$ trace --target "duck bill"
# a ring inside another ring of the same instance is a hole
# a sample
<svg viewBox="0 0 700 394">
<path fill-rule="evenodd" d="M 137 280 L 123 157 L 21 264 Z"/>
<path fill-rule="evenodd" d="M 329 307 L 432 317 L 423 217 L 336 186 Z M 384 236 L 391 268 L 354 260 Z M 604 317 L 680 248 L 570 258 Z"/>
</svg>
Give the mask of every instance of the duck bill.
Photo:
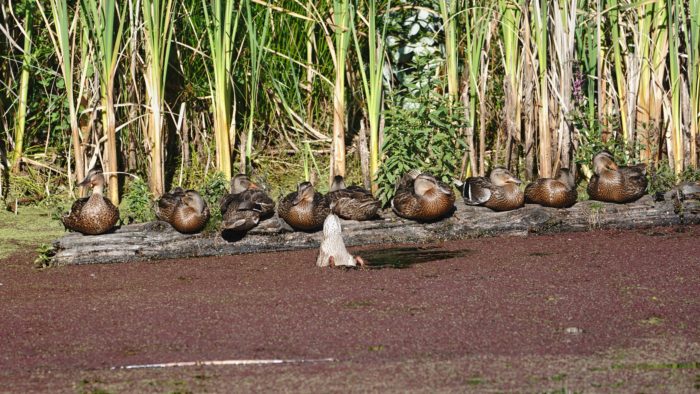
<svg viewBox="0 0 700 394">
<path fill-rule="evenodd" d="M 91 182 L 90 179 L 91 177 L 87 176 L 89 177 L 87 177 L 79 183 L 77 185 L 78 187 L 82 187 L 89 186 Z"/>
</svg>

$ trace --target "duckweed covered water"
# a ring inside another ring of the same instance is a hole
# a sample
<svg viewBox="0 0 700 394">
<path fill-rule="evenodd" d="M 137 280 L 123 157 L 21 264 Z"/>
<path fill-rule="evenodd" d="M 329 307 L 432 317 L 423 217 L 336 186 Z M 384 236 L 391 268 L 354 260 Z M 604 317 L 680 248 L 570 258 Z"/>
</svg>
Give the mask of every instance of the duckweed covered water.
<svg viewBox="0 0 700 394">
<path fill-rule="evenodd" d="M 417 264 L 460 257 L 467 255 L 473 251 L 468 249 L 460 250 L 444 250 L 433 247 L 399 247 L 395 248 L 363 251 L 357 252 L 367 263 L 367 267 L 374 269 L 392 268 L 399 269 L 410 268 L 412 265 Z"/>
</svg>

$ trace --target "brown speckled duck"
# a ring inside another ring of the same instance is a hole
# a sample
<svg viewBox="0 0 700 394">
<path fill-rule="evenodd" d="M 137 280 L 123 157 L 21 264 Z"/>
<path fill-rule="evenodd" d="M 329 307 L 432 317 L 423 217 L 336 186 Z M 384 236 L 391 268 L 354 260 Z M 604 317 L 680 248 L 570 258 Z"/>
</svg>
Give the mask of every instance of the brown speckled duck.
<svg viewBox="0 0 700 394">
<path fill-rule="evenodd" d="M 633 166 L 619 167 L 614 161 L 612 154 L 607 151 L 602 151 L 594 156 L 593 163 L 594 173 L 589 182 L 587 190 L 591 199 L 607 202 L 624 203 L 635 201 L 644 195 L 647 186 L 646 171 L 646 164 L 641 164 Z"/>
<path fill-rule="evenodd" d="M 184 190 L 179 187 L 177 187 L 169 193 L 165 193 L 159 200 L 156 206 L 156 215 L 159 219 L 167 222 L 180 233 L 196 233 L 203 229 L 210 217 L 210 211 L 206 203 L 199 193 L 193 190 Z"/>
<path fill-rule="evenodd" d="M 280 217 L 293 228 L 297 230 L 310 231 L 319 230 L 323 225 L 325 219 L 330 213 L 330 208 L 328 199 L 320 193 L 316 192 L 313 186 L 310 182 L 304 182 L 299 184 L 296 192 L 291 193 L 279 201 L 278 209 L 278 213 Z"/>
<path fill-rule="evenodd" d="M 273 200 L 244 174 L 239 174 L 231 179 L 231 192 L 220 200 L 220 207 L 223 219 L 222 230 L 237 232 L 244 232 L 256 226 L 259 222 L 273 216 L 275 204 Z"/>
<path fill-rule="evenodd" d="M 102 171 L 99 169 L 92 169 L 88 172 L 87 176 L 78 186 L 89 186 L 93 188 L 92 195 L 75 201 L 69 214 L 62 217 L 62 222 L 66 228 L 75 231 L 88 235 L 96 235 L 105 233 L 111 230 L 119 219 L 119 211 L 109 199 L 103 196 L 105 181 Z"/>
<path fill-rule="evenodd" d="M 454 206 L 455 196 L 450 186 L 439 181 L 429 173 L 421 173 L 416 170 L 412 170 L 404 175 L 397 185 L 396 193 L 391 203 L 393 211 L 399 216 L 409 219 L 420 221 L 434 221 L 442 218 L 453 212 Z"/>
<path fill-rule="evenodd" d="M 561 168 L 556 174 L 555 178 L 541 178 L 529 184 L 525 189 L 525 202 L 539 204 L 547 207 L 562 208 L 567 208 L 575 204 L 577 199 L 577 193 L 574 175 L 568 168 Z"/>
<path fill-rule="evenodd" d="M 497 167 L 492 170 L 488 177 L 473 177 L 467 178 L 461 186 L 463 197 L 466 204 L 471 205 L 482 205 L 496 211 L 506 211 L 521 208 L 524 204 L 524 194 L 519 187 L 521 181 L 515 177 L 505 168 Z"/>
<path fill-rule="evenodd" d="M 331 210 L 335 214 L 344 219 L 360 221 L 365 220 L 375 218 L 382 203 L 373 197 L 371 192 L 359 186 L 353 185 L 346 187 L 342 175 L 335 176 L 329 192 L 326 196 L 328 198 Z"/>
</svg>

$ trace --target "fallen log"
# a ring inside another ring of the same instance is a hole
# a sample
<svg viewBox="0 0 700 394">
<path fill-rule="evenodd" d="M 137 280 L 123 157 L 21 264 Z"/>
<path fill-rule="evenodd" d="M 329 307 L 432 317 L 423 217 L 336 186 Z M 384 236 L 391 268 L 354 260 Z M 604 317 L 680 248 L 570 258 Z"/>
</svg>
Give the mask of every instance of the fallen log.
<svg viewBox="0 0 700 394">
<path fill-rule="evenodd" d="M 582 201 L 567 209 L 548 208 L 529 204 L 520 209 L 506 212 L 493 212 L 487 208 L 467 206 L 459 200 L 452 216 L 436 223 L 419 223 L 399 218 L 387 209 L 382 214 L 382 219 L 364 222 L 343 221 L 343 237 L 347 246 L 390 243 L 421 243 L 495 235 L 519 235 L 582 231 L 601 228 L 625 229 L 700 223 L 700 201 L 680 198 L 675 190 L 655 199 L 648 195 L 633 203 L 623 205 L 593 201 Z M 263 222 L 243 237 L 237 239 L 218 233 L 187 235 L 179 233 L 163 221 L 123 226 L 111 233 L 95 236 L 85 236 L 78 233 L 70 233 L 55 241 L 53 247 L 52 264 L 72 264 L 113 263 L 282 251 L 319 247 L 322 235 L 321 231 L 314 233 L 294 232 L 276 216 Z"/>
</svg>

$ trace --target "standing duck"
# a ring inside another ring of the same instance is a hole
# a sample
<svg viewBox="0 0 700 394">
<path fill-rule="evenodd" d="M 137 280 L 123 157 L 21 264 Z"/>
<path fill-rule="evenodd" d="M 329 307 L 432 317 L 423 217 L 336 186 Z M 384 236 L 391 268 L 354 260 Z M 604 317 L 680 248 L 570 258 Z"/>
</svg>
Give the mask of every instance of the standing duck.
<svg viewBox="0 0 700 394">
<path fill-rule="evenodd" d="M 354 185 L 346 187 L 342 176 L 339 175 L 334 177 L 329 193 L 327 195 L 332 212 L 340 217 L 340 218 L 359 221 L 368 220 L 376 217 L 381 204 L 378 200 L 373 197 L 371 192 L 359 186 Z"/>
<path fill-rule="evenodd" d="M 231 179 L 231 192 L 220 200 L 220 207 L 223 217 L 222 230 L 226 231 L 239 232 L 247 231 L 256 226 L 260 221 L 273 216 L 275 204 L 273 200 L 244 174 L 239 174 Z"/>
<path fill-rule="evenodd" d="M 79 199 L 73 203 L 70 213 L 61 217 L 65 228 L 88 235 L 96 235 L 105 233 L 111 230 L 119 219 L 119 211 L 109 199 L 103 196 L 105 180 L 101 169 L 93 168 L 88 172 L 87 176 L 78 186 L 89 186 L 93 188 L 92 196 Z"/>
<path fill-rule="evenodd" d="M 321 228 L 325 219 L 330 213 L 330 208 L 328 199 L 316 191 L 310 182 L 303 182 L 298 185 L 297 192 L 291 193 L 279 201 L 278 212 L 279 216 L 294 229 L 306 231 L 314 231 Z"/>
<path fill-rule="evenodd" d="M 488 178 L 484 177 L 468 177 L 462 185 L 461 184 L 463 197 L 466 204 L 471 205 L 482 205 L 496 211 L 506 211 L 521 208 L 524 204 L 524 194 L 518 187 L 522 182 L 504 168 L 498 167 L 492 170 Z"/>
<path fill-rule="evenodd" d="M 420 221 L 433 221 L 444 217 L 451 213 L 454 208 L 455 197 L 451 187 L 439 181 L 429 173 L 421 173 L 416 170 L 411 170 L 401 178 L 397 186 L 396 194 L 392 200 L 391 205 L 394 212 L 399 216 L 409 219 Z"/>
<path fill-rule="evenodd" d="M 547 207 L 562 208 L 567 208 L 575 204 L 577 197 L 576 185 L 573 172 L 566 168 L 561 168 L 556 174 L 555 178 L 541 178 L 529 184 L 525 189 L 525 202 L 539 204 Z"/>
<path fill-rule="evenodd" d="M 206 203 L 198 192 L 191 190 L 184 190 L 179 187 L 175 187 L 170 193 L 166 193 L 160 198 L 156 207 L 156 215 L 159 219 L 167 222 L 180 233 L 195 233 L 202 230 L 210 217 L 210 211 Z"/>
<path fill-rule="evenodd" d="M 593 163 L 594 173 L 589 182 L 587 189 L 589 195 L 591 199 L 607 202 L 624 203 L 635 201 L 644 195 L 647 184 L 645 164 L 619 167 L 614 161 L 611 153 L 607 151 L 602 151 L 594 156 Z"/>
</svg>

